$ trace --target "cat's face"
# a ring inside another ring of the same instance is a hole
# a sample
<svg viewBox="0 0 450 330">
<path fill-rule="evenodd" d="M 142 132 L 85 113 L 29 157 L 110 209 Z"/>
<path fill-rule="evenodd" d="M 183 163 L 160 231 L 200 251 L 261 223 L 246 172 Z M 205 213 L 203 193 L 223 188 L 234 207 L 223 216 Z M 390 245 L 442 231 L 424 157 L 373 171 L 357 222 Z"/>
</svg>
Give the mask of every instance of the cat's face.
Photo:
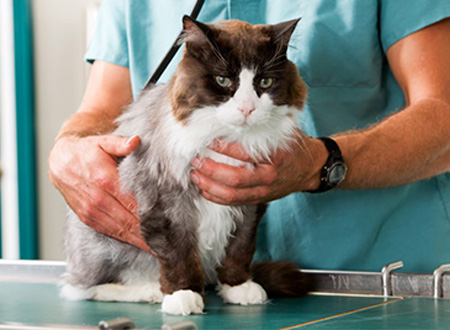
<svg viewBox="0 0 450 330">
<path fill-rule="evenodd" d="M 306 94 L 306 88 L 299 75 L 296 66 L 286 58 L 287 45 L 298 20 L 291 21 L 272 26 L 254 25 L 234 20 L 205 25 L 186 17 L 183 20 L 186 45 L 184 56 L 170 85 L 171 101 L 175 116 L 181 122 L 188 121 L 193 113 L 207 110 L 220 122 L 238 130 L 266 126 L 271 122 L 291 114 L 293 109 L 301 110 Z"/>
</svg>

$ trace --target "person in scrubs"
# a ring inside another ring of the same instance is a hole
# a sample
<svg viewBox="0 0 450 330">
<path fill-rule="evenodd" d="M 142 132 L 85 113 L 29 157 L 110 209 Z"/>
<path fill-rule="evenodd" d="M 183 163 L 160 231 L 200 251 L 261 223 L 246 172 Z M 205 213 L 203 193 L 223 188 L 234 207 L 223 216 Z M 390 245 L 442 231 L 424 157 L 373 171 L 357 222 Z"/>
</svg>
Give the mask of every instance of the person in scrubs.
<svg viewBox="0 0 450 330">
<path fill-rule="evenodd" d="M 308 101 L 298 120 L 304 139 L 303 146 L 272 154 L 272 163 L 260 163 L 255 171 L 219 164 L 209 159 L 194 163 L 191 178 L 205 198 L 220 204 L 234 205 L 271 202 L 259 228 L 256 259 L 291 260 L 302 268 L 380 271 L 385 264 L 402 259 L 405 272 L 431 272 L 442 263 L 450 263 L 450 2 L 446 0 L 380 0 L 376 1 L 288 0 L 267 1 L 206 0 L 197 20 L 204 22 L 238 18 L 256 24 L 272 24 L 301 17 L 291 41 L 288 56 L 297 66 L 308 87 Z M 104 0 L 99 14 L 97 27 L 85 58 L 93 64 L 88 86 L 79 110 L 63 125 L 49 157 L 50 179 L 84 223 L 106 234 L 149 251 L 140 234 L 134 197 L 119 191 L 116 157 L 128 156 L 139 144 L 139 136 L 126 137 L 112 136 L 115 120 L 125 105 L 134 100 L 181 30 L 181 17 L 191 11 L 196 0 L 138 1 Z M 246 161 L 247 154 L 236 143 L 225 147 L 217 140 L 216 147 L 219 152 Z M 162 77 L 161 82 L 169 81 L 182 55 L 178 53 Z"/>
</svg>

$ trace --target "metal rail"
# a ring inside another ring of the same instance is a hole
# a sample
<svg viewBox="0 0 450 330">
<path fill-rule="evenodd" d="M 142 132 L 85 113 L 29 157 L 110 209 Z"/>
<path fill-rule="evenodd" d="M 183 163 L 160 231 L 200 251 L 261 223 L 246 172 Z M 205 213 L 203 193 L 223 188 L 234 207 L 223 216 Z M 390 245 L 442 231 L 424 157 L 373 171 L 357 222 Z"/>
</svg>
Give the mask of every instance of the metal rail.
<svg viewBox="0 0 450 330">
<path fill-rule="evenodd" d="M 405 297 L 418 296 L 450 299 L 450 273 L 450 264 L 440 266 L 431 274 L 420 274 L 398 273 L 393 271 L 401 267 L 403 263 L 399 261 L 385 266 L 381 272 L 338 271 L 318 270 L 300 270 L 309 276 L 312 284 L 312 291 L 320 293 L 389 296 Z M 46 282 L 58 283 L 65 270 L 65 262 L 37 261 L 18 261 L 0 260 L 0 281 L 31 282 L 41 283 Z"/>
<path fill-rule="evenodd" d="M 400 261 L 385 266 L 381 272 L 335 271 L 301 270 L 303 273 L 308 274 L 313 285 L 313 292 L 317 292 L 335 294 L 342 294 L 394 296 L 401 297 L 418 296 L 450 299 L 450 275 L 443 274 L 450 271 L 450 264 L 440 266 L 431 274 L 392 273 L 392 271 L 402 267 L 403 263 Z"/>
</svg>

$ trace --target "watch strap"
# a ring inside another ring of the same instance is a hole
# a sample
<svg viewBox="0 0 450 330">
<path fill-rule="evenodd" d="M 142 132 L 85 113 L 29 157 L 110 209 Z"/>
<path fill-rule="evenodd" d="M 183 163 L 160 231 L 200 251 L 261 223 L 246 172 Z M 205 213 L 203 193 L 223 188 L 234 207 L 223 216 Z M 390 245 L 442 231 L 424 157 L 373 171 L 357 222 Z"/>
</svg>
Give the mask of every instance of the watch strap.
<svg viewBox="0 0 450 330">
<path fill-rule="evenodd" d="M 319 187 L 315 190 L 307 191 L 310 193 L 318 193 L 325 192 L 332 189 L 336 187 L 340 183 L 333 183 L 329 181 L 329 172 L 333 165 L 339 162 L 345 164 L 341 151 L 336 141 L 329 137 L 319 137 L 318 139 L 322 141 L 326 148 L 329 153 L 327 160 L 321 171 L 321 175 Z"/>
<path fill-rule="evenodd" d="M 327 137 L 318 137 L 318 139 L 322 141 L 324 144 L 329 153 L 329 157 L 330 156 L 336 159 L 343 159 L 342 156 L 340 149 L 336 141 L 331 138 Z"/>
</svg>

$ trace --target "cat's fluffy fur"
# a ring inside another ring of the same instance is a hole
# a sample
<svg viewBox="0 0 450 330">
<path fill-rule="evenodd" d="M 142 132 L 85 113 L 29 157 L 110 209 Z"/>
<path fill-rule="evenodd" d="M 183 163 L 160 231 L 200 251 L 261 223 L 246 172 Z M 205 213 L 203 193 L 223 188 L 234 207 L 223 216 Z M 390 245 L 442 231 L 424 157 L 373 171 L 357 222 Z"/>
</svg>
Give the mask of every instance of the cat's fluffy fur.
<svg viewBox="0 0 450 330">
<path fill-rule="evenodd" d="M 286 59 L 287 43 L 297 21 L 292 21 L 273 26 L 254 26 L 237 20 L 208 25 L 184 17 L 184 39 L 187 45 L 183 59 L 170 84 L 157 86 L 143 93 L 118 120 L 119 126 L 115 133 L 124 136 L 138 134 L 142 142 L 135 152 L 121 161 L 119 169 L 123 189 L 134 193 L 138 202 L 143 236 L 157 257 L 103 235 L 86 226 L 71 212 L 68 218 L 65 244 L 68 263 L 62 295 L 70 299 L 83 299 L 163 302 L 162 311 L 177 314 L 202 313 L 204 305 L 202 296 L 205 284 L 219 284 L 219 293 L 226 302 L 244 304 L 264 303 L 267 298 L 265 290 L 251 279 L 253 275 L 264 280 L 264 274 L 272 274 L 267 265 L 253 268 L 262 270 L 258 276 L 252 274 L 250 264 L 255 248 L 256 227 L 265 209 L 265 205 L 227 206 L 215 204 L 203 198 L 190 180 L 191 160 L 198 155 L 238 167 L 242 162 L 215 153 L 206 147 L 218 138 L 241 143 L 255 160 L 269 157 L 277 148 L 287 148 L 296 127 L 294 115 L 302 107 L 306 91 L 294 65 Z M 300 274 L 291 266 L 278 265 L 278 275 L 298 273 L 290 284 L 301 284 Z M 232 86 L 220 89 L 213 80 L 216 75 L 230 77 Z M 256 83 L 263 77 L 273 77 L 274 89 L 262 89 Z M 250 115 L 245 116 L 237 108 L 254 107 Z M 297 287 L 286 294 L 297 295 L 304 292 L 304 287 Z"/>
</svg>

